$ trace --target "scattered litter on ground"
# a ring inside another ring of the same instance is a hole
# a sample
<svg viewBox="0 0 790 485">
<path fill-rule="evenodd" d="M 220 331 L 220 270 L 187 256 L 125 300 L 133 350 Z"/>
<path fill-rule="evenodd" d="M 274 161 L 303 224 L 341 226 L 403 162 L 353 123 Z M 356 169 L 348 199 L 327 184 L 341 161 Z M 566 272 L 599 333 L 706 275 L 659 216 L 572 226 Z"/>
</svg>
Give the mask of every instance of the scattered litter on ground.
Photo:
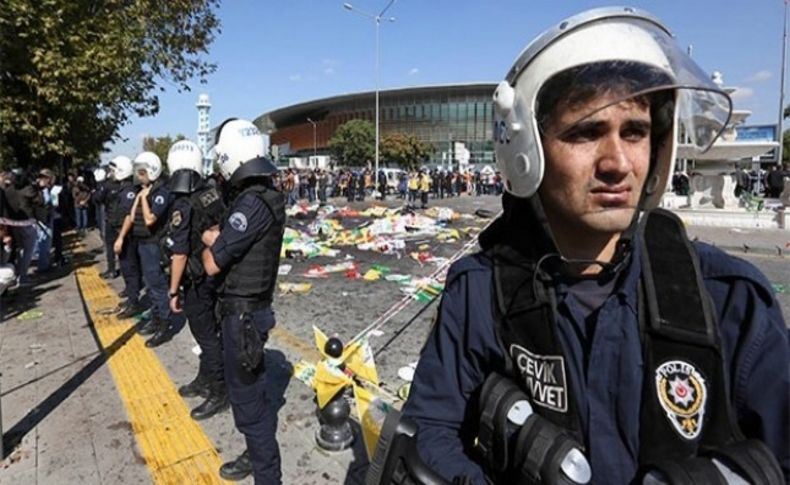
<svg viewBox="0 0 790 485">
<path fill-rule="evenodd" d="M 191 350 L 193 351 L 191 352 L 197 356 L 200 356 L 202 352 L 202 351 L 199 345 L 195 345 Z"/>
<path fill-rule="evenodd" d="M 407 365 L 402 367 L 398 369 L 398 377 L 403 380 L 407 382 L 412 382 L 414 377 L 415 370 L 418 362 L 412 362 Z"/>
<path fill-rule="evenodd" d="M 46 345 L 45 344 L 35 343 L 29 346 L 30 349 L 35 352 L 36 351 L 45 350 Z"/>
<path fill-rule="evenodd" d="M 404 284 L 411 282 L 412 277 L 411 275 L 399 274 L 389 274 L 384 277 L 386 281 L 399 283 Z"/>
<path fill-rule="evenodd" d="M 284 276 L 289 274 L 292 269 L 292 265 L 288 264 L 281 264 L 278 269 L 278 275 L 280 276 Z"/>
<path fill-rule="evenodd" d="M 307 293 L 312 287 L 312 285 L 308 283 L 281 283 L 278 285 L 281 295 L 290 294 L 300 294 Z"/>
<path fill-rule="evenodd" d="M 368 334 L 369 337 L 379 337 L 383 335 L 384 334 L 383 331 L 376 329 L 377 330 L 373 330 L 370 332 Z"/>
<path fill-rule="evenodd" d="M 399 388 L 397 392 L 398 398 L 399 398 L 405 402 L 408 398 L 410 390 L 411 383 L 405 383 Z"/>
<path fill-rule="evenodd" d="M 370 269 L 363 275 L 363 279 L 367 281 L 376 281 L 380 279 L 381 279 L 382 273 L 374 269 Z"/>
<path fill-rule="evenodd" d="M 19 320 L 30 320 L 37 319 L 41 318 L 44 314 L 44 312 L 40 310 L 35 309 L 31 309 L 20 314 L 17 318 Z"/>
<path fill-rule="evenodd" d="M 32 361 L 28 363 L 24 366 L 25 369 L 29 369 L 37 365 L 38 365 L 38 361 Z"/>
<path fill-rule="evenodd" d="M 774 293 L 779 294 L 783 294 L 786 292 L 786 288 L 784 284 L 778 283 L 772 283 L 771 285 L 774 291 Z"/>
</svg>

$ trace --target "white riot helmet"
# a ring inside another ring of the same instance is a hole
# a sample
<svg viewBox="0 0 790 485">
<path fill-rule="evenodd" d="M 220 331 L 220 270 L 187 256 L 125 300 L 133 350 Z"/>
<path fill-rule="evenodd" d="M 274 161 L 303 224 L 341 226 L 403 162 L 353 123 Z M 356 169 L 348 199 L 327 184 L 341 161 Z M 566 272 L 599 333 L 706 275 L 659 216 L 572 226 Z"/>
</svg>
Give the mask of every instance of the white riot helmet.
<svg viewBox="0 0 790 485">
<path fill-rule="evenodd" d="M 167 163 L 170 176 L 168 183 L 171 192 L 188 194 L 193 192 L 201 186 L 202 182 L 202 167 L 203 163 L 201 150 L 194 142 L 187 140 L 182 140 L 173 144 L 168 153 Z"/>
<path fill-rule="evenodd" d="M 174 174 L 178 170 L 186 169 L 202 173 L 202 154 L 200 149 L 194 142 L 187 140 L 180 140 L 172 145 L 169 150 L 167 158 L 167 164 L 170 174 Z"/>
<path fill-rule="evenodd" d="M 113 158 L 109 165 L 113 172 L 114 180 L 120 181 L 125 179 L 133 175 L 133 166 L 132 162 L 128 157 L 124 156 L 118 156 Z"/>
<path fill-rule="evenodd" d="M 142 170 L 146 170 L 149 180 L 152 182 L 156 181 L 162 173 L 162 164 L 160 158 L 155 153 L 148 151 L 143 151 L 134 159 L 134 171 Z"/>
<path fill-rule="evenodd" d="M 103 182 L 106 178 L 107 174 L 104 168 L 98 167 L 100 168 L 96 168 L 93 172 L 94 176 L 94 180 L 97 182 Z"/>
<path fill-rule="evenodd" d="M 572 126 L 605 108 L 626 100 L 644 96 L 664 95 L 663 111 L 655 111 L 651 102 L 654 129 L 663 120 L 664 130 L 660 133 L 665 137 L 651 157 L 653 163 L 646 186 L 644 209 L 657 206 L 673 168 L 679 130 L 700 153 L 706 151 L 720 134 L 728 122 L 731 111 L 731 100 L 678 46 L 667 29 L 655 17 L 628 7 L 610 7 L 590 10 L 570 18 L 544 33 L 526 47 L 494 93 L 494 139 L 498 166 L 505 181 L 506 190 L 517 197 L 529 197 L 536 193 L 542 181 L 545 163 L 541 137 L 543 117 L 557 102 L 572 102 L 562 97 L 563 93 L 549 93 L 552 89 L 561 91 L 560 86 L 588 83 L 607 86 L 608 103 L 590 108 L 590 112 L 580 112 L 577 120 L 565 125 Z M 564 76 L 565 82 L 556 82 Z"/>
<path fill-rule="evenodd" d="M 214 149 L 216 154 L 220 172 L 223 177 L 234 185 L 245 178 L 256 176 L 272 176 L 277 170 L 273 163 L 265 157 L 265 145 L 262 135 L 254 124 L 246 120 L 231 118 L 222 123 L 218 129 Z M 245 170 L 240 170 L 243 165 Z"/>
</svg>

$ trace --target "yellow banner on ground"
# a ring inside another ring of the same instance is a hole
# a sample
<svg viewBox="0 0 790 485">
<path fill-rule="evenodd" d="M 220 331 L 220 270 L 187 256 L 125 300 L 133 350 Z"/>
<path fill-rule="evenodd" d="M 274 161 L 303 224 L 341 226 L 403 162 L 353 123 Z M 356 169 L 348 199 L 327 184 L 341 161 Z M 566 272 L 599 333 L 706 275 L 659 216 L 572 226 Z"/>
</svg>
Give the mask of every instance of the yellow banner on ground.
<svg viewBox="0 0 790 485">
<path fill-rule="evenodd" d="M 349 346 L 344 353 L 343 360 L 346 364 L 346 367 L 352 371 L 356 376 L 371 383 L 377 387 L 379 384 L 379 380 L 372 350 L 367 337 L 363 337 Z"/>
<path fill-rule="evenodd" d="M 356 385 L 353 387 L 355 398 L 356 406 L 364 442 L 369 459 L 373 459 L 376 447 L 386 415 L 392 408 L 389 404 L 379 397 L 374 394 L 371 390 Z"/>
<path fill-rule="evenodd" d="M 338 369 L 329 365 L 326 361 L 320 361 L 316 367 L 316 372 L 313 380 L 319 407 L 323 409 L 327 403 L 347 386 L 353 383 L 352 379 Z"/>
</svg>

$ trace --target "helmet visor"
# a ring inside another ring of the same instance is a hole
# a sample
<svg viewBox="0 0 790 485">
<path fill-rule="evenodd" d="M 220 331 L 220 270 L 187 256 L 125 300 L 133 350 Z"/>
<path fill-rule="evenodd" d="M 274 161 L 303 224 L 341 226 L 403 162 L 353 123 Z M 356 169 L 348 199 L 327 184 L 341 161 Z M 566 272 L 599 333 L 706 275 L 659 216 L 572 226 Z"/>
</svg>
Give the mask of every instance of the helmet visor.
<svg viewBox="0 0 790 485">
<path fill-rule="evenodd" d="M 673 39 L 655 25 L 637 20 L 627 20 L 628 36 L 620 36 L 617 42 L 624 42 L 631 37 L 633 53 L 624 51 L 619 59 L 605 59 L 586 62 L 563 70 L 550 77 L 542 86 L 537 96 L 535 110 L 540 129 L 545 134 L 549 129 L 555 136 L 603 110 L 617 104 L 630 101 L 650 104 L 653 128 L 660 130 L 671 129 L 674 119 L 679 123 L 678 132 L 683 142 L 696 148 L 698 154 L 707 151 L 724 129 L 730 118 L 732 107 L 731 100 L 677 44 Z M 556 123 L 560 112 L 564 113 L 562 127 Z"/>
</svg>

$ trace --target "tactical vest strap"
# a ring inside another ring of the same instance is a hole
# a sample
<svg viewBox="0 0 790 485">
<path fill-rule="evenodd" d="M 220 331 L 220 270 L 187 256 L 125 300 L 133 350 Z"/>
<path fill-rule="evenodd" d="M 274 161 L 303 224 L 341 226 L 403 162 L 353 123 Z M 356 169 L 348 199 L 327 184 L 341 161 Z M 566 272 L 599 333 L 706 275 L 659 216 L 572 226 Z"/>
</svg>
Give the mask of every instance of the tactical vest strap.
<svg viewBox="0 0 790 485">
<path fill-rule="evenodd" d="M 572 434 L 579 443 L 584 443 L 571 383 L 566 371 L 564 351 L 560 342 L 555 313 L 556 302 L 553 289 L 541 279 L 541 274 L 536 274 L 536 264 L 527 260 L 518 252 L 506 245 L 495 245 L 488 252 L 493 261 L 495 314 L 497 337 L 503 345 L 510 365 L 505 370 L 516 380 L 523 383 L 535 412 Z"/>
<path fill-rule="evenodd" d="M 641 264 L 642 285 L 645 311 L 643 333 L 645 372 L 641 412 L 640 447 L 640 463 L 647 465 L 665 460 L 681 461 L 696 456 L 700 448 L 721 446 L 742 438 L 732 412 L 717 327 L 711 304 L 703 283 L 698 259 L 679 218 L 670 212 L 658 209 L 645 214 Z"/>
</svg>

